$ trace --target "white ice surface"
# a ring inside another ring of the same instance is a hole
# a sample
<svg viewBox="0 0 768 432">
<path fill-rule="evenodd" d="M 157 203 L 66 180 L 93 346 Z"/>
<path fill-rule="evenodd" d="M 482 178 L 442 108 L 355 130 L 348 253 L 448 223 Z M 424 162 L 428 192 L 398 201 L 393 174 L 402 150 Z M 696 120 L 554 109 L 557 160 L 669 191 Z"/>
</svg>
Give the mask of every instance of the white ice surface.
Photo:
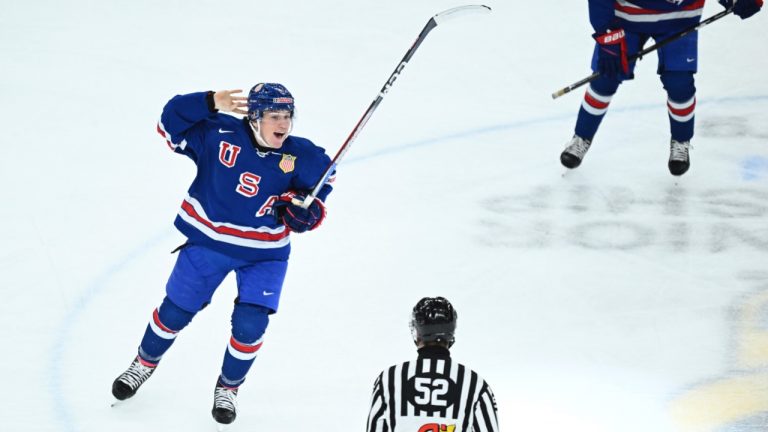
<svg viewBox="0 0 768 432">
<path fill-rule="evenodd" d="M 586 2 L 547 2 L 492 1 L 493 14 L 452 21 L 434 30 L 410 62 L 341 165 L 327 220 L 320 230 L 297 237 L 279 313 L 271 321 L 264 347 L 240 393 L 240 415 L 230 431 L 363 431 L 372 381 L 380 369 L 414 355 L 407 327 L 408 310 L 423 295 L 445 295 L 461 314 L 454 357 L 479 371 L 495 388 L 503 431 L 764 431 L 768 426 L 768 87 L 764 12 L 745 22 L 731 16 L 701 31 L 696 134 L 690 172 L 680 179 L 667 173 L 668 131 L 665 95 L 656 76 L 654 55 L 638 64 L 638 79 L 622 86 L 583 166 L 566 174 L 557 159 L 572 130 L 582 90 L 553 102 L 550 93 L 587 75 L 591 43 Z M 180 335 L 155 375 L 132 401 L 111 409 L 110 382 L 128 365 L 175 260 L 169 251 L 184 240 L 171 224 L 195 169 L 187 159 L 170 153 L 154 129 L 162 105 L 175 94 L 212 89 L 248 88 L 258 81 L 281 81 L 295 94 L 299 108 L 296 132 L 335 152 L 431 15 L 459 4 L 454 1 L 109 1 L 4 1 L 0 13 L 0 242 L 2 369 L 0 431 L 211 431 L 210 400 L 227 339 L 234 280 L 227 279 L 210 306 Z M 705 16 L 721 9 L 710 0 Z"/>
</svg>

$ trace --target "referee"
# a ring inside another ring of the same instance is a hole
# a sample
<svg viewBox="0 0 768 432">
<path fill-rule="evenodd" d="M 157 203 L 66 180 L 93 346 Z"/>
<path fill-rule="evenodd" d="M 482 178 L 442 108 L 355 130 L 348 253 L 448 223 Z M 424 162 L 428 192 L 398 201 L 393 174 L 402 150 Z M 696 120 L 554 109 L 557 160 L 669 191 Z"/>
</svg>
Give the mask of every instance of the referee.
<svg viewBox="0 0 768 432">
<path fill-rule="evenodd" d="M 449 301 L 442 297 L 424 297 L 413 308 L 410 325 L 414 341 L 418 349 L 418 359 L 392 366 L 381 372 L 375 381 L 370 412 L 368 417 L 367 432 L 498 432 L 497 409 L 495 399 L 490 387 L 476 372 L 451 359 L 449 349 L 453 345 L 457 314 Z"/>
</svg>

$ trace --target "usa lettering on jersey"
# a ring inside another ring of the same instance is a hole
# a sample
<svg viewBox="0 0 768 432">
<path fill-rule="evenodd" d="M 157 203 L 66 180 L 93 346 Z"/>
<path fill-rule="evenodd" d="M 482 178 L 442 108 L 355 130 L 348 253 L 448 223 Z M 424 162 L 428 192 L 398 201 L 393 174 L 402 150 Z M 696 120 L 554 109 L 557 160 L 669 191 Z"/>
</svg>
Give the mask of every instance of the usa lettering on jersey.
<svg viewBox="0 0 768 432">
<path fill-rule="evenodd" d="M 170 149 L 193 160 L 197 167 L 197 176 L 190 186 L 174 223 L 189 242 L 201 245 L 237 258 L 249 260 L 286 260 L 290 252 L 290 231 L 273 215 L 272 206 L 280 195 L 291 190 L 300 191 L 311 190 L 331 161 L 322 149 L 307 139 L 291 135 L 287 137 L 280 149 L 264 149 L 259 147 L 247 120 L 211 111 L 206 100 L 208 91 L 175 96 L 164 107 L 157 129 Z M 323 201 L 333 188 L 325 183 L 317 197 Z"/>
</svg>

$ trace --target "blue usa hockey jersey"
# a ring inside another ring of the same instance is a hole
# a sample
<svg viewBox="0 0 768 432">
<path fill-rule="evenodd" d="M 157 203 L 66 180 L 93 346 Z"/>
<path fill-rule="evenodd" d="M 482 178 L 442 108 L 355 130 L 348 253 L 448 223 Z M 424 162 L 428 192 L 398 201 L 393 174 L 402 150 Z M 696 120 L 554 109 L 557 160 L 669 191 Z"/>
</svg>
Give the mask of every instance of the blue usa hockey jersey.
<svg viewBox="0 0 768 432">
<path fill-rule="evenodd" d="M 197 172 L 175 220 L 175 226 L 194 244 L 198 244 L 236 258 L 255 261 L 288 259 L 290 251 L 290 232 L 273 214 L 272 205 L 282 193 L 289 191 L 311 191 L 330 163 L 330 159 L 321 148 L 304 138 L 289 136 L 280 149 L 269 149 L 258 145 L 248 120 L 216 112 L 211 108 L 212 100 L 207 92 L 175 96 L 164 107 L 157 130 L 174 152 L 186 155 L 197 164 Z M 331 191 L 332 176 L 317 195 L 323 201 Z"/>
<path fill-rule="evenodd" d="M 681 30 L 697 24 L 702 16 L 705 0 L 589 0 L 590 21 L 596 32 L 603 33 L 608 29 L 622 28 L 631 32 L 650 35 L 658 35 Z"/>
</svg>

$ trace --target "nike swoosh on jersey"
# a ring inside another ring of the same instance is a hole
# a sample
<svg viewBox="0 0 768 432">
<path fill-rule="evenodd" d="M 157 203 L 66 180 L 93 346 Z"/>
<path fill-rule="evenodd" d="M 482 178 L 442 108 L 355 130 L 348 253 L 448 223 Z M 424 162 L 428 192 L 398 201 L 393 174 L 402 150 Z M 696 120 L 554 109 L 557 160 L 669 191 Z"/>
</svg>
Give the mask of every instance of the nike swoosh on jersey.
<svg viewBox="0 0 768 432">
<path fill-rule="evenodd" d="M 227 133 L 234 133 L 234 131 L 228 130 L 226 130 L 219 128 L 218 132 L 222 134 Z"/>
</svg>

